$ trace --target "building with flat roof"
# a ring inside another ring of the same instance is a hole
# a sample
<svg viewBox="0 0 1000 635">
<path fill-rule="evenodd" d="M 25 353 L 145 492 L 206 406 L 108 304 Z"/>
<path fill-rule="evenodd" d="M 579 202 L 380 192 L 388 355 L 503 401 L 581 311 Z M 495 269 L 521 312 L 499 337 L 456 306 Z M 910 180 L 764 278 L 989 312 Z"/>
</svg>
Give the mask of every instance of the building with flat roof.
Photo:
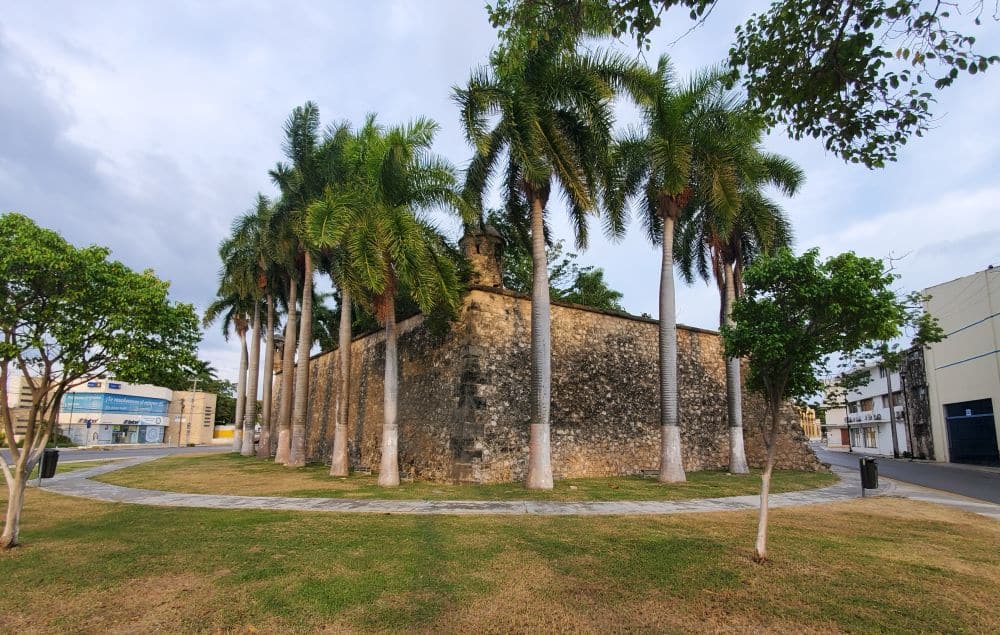
<svg viewBox="0 0 1000 635">
<path fill-rule="evenodd" d="M 74 388 L 63 397 L 58 422 L 61 431 L 77 445 L 163 443 L 168 422 L 167 417 L 172 394 L 170 389 L 144 384 L 134 384 L 106 379 L 96 379 Z"/>
<path fill-rule="evenodd" d="M 828 387 L 828 391 L 838 390 L 837 402 L 845 405 L 841 408 L 830 408 L 826 414 L 827 447 L 845 449 L 863 454 L 886 456 L 902 455 L 910 450 L 901 380 L 898 372 L 889 372 L 884 366 L 876 364 L 851 372 L 868 374 L 866 384 L 845 391 L 841 388 Z M 896 429 L 895 442 L 892 433 L 893 422 Z"/>
<path fill-rule="evenodd" d="M 1000 268 L 991 268 L 926 289 L 925 310 L 936 318 L 946 335 L 945 339 L 924 349 L 908 352 L 907 365 L 913 369 L 905 375 L 908 391 L 913 385 L 910 408 L 914 425 L 929 423 L 930 438 L 926 444 L 931 458 L 941 461 L 961 463 L 1000 464 L 1000 451 L 997 440 L 1000 435 L 1000 426 L 994 414 L 1000 393 Z"/>
</svg>

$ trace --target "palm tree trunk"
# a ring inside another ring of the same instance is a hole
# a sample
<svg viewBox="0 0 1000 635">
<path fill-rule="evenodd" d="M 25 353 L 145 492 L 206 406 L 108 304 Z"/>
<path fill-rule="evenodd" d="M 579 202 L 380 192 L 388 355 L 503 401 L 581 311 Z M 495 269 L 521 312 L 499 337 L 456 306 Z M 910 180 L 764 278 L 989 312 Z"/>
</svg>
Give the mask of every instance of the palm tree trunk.
<svg viewBox="0 0 1000 635">
<path fill-rule="evenodd" d="M 232 452 L 241 452 L 243 435 L 242 426 L 242 419 L 244 414 L 246 399 L 246 381 L 247 375 L 248 355 L 246 343 L 246 333 L 242 330 L 239 334 L 241 351 L 240 363 L 237 380 L 237 393 L 236 408 L 234 414 L 234 426 Z M 178 430 L 178 446 L 180 441 L 181 428 L 179 425 Z"/>
<path fill-rule="evenodd" d="M 297 283 L 295 276 L 291 276 L 288 297 L 288 309 L 285 327 L 281 371 L 282 370 L 279 408 L 278 417 L 278 435 L 275 462 L 281 464 L 287 463 L 290 447 L 290 426 L 292 407 L 296 341 L 297 311 Z"/>
<path fill-rule="evenodd" d="M 381 449 L 381 457 L 378 484 L 383 487 L 394 487 L 399 485 L 398 452 L 398 423 L 397 419 L 398 401 L 398 366 L 397 337 L 394 306 L 388 310 L 385 327 L 385 339 L 386 345 L 385 356 L 384 391 L 384 418 Z"/>
<path fill-rule="evenodd" d="M 733 474 L 745 474 L 749 472 L 745 451 L 742 418 L 742 400 L 740 359 L 726 357 L 726 378 L 728 413 L 730 437 L 730 460 L 729 471 Z M 723 311 L 726 326 L 732 327 L 735 323 L 732 318 L 732 312 L 736 297 L 736 284 L 734 270 L 727 262 L 724 266 L 724 280 Z"/>
<path fill-rule="evenodd" d="M 253 328 L 253 336 L 247 382 L 245 412 L 243 423 L 243 434 L 241 452 L 241 456 L 253 456 L 257 409 L 257 396 L 259 376 L 261 337 L 260 302 L 254 301 Z"/>
<path fill-rule="evenodd" d="M 298 362 L 295 368 L 295 385 L 292 418 L 290 448 L 287 465 L 291 467 L 300 467 L 306 464 L 305 449 L 306 419 L 309 393 L 308 388 L 310 364 L 310 353 L 312 342 L 312 292 L 313 275 L 311 253 L 306 249 L 305 254 L 304 277 L 302 296 L 302 307 L 299 328 Z"/>
<path fill-rule="evenodd" d="M 261 429 L 260 438 L 257 450 L 257 457 L 263 459 L 269 458 L 271 445 L 273 364 L 274 350 L 274 300 L 272 295 L 268 294 L 267 299 L 267 312 L 265 338 L 265 345 L 261 423 Z"/>
<path fill-rule="evenodd" d="M 682 482 L 686 480 L 683 464 L 678 409 L 677 342 L 675 295 L 675 285 L 673 269 L 673 253 L 674 221 L 672 216 L 664 213 L 659 308 L 659 347 L 661 442 L 659 481 L 665 483 Z"/>
<path fill-rule="evenodd" d="M 544 231 L 543 200 L 535 195 L 532 199 L 532 262 L 533 272 L 531 318 L 532 389 L 532 412 L 526 485 L 530 489 L 553 489 L 550 436 L 551 366 L 551 319 L 550 296 Z"/>
<path fill-rule="evenodd" d="M 348 431 L 351 353 L 351 344 L 352 334 L 351 330 L 352 310 L 350 292 L 346 289 L 342 289 L 341 310 L 339 332 L 340 385 L 335 402 L 335 430 L 330 475 L 335 476 L 349 476 L 349 463 L 347 441 Z"/>
</svg>

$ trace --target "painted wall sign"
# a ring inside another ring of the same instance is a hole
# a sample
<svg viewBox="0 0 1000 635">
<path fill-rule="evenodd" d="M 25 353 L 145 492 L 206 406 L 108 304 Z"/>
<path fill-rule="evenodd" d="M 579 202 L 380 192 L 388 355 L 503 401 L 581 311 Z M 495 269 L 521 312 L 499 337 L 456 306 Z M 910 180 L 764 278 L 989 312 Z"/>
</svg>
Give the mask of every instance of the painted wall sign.
<svg viewBox="0 0 1000 635">
<path fill-rule="evenodd" d="M 166 415 L 169 404 L 168 400 L 124 395 L 115 395 L 95 393 L 69 393 L 63 397 L 62 411 L 68 411 L 73 410 L 81 412 L 97 412 L 160 416 Z"/>
</svg>

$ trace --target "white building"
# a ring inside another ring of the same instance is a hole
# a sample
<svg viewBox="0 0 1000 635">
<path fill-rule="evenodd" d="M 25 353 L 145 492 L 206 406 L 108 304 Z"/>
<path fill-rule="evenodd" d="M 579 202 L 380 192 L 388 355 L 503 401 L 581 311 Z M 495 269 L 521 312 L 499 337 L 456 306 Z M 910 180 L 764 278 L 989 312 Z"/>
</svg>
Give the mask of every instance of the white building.
<svg viewBox="0 0 1000 635">
<path fill-rule="evenodd" d="M 857 371 L 868 374 L 867 384 L 848 390 L 843 398 L 847 407 L 830 409 L 826 414 L 826 422 L 828 447 L 846 449 L 859 453 L 886 456 L 894 456 L 894 447 L 891 422 L 895 419 L 896 437 L 895 453 L 900 456 L 909 451 L 909 446 L 904 404 L 900 378 L 898 372 L 889 373 L 883 365 L 873 365 Z M 892 387 L 892 395 L 890 400 L 890 383 Z"/>
<path fill-rule="evenodd" d="M 921 400 L 924 408 L 914 419 L 918 426 L 925 424 L 923 413 L 929 415 L 930 441 L 927 454 L 936 460 L 963 463 L 1000 464 L 1000 449 L 998 443 L 1000 424 L 994 414 L 995 405 L 1000 399 L 1000 268 L 991 268 L 924 290 L 930 298 L 925 304 L 926 310 L 937 319 L 946 336 L 944 340 L 925 349 L 920 370 L 923 377 L 906 376 L 908 392 L 911 385 L 923 390 L 924 394 L 916 393 L 910 401 Z"/>
<path fill-rule="evenodd" d="M 63 398 L 58 419 L 60 431 L 78 445 L 162 443 L 166 440 L 166 429 L 169 424 L 168 412 L 172 398 L 172 390 L 165 388 L 142 384 L 138 385 L 106 379 L 98 379 L 72 389 Z"/>
</svg>

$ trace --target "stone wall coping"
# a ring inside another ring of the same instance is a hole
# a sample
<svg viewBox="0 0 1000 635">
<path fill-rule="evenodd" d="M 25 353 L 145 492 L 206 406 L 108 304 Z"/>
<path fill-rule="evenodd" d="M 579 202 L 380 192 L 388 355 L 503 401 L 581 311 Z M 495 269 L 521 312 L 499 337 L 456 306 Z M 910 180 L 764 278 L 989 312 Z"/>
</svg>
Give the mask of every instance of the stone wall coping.
<svg viewBox="0 0 1000 635">
<path fill-rule="evenodd" d="M 635 315 L 626 312 L 597 308 L 559 300 L 551 300 L 552 305 L 634 321 L 651 324 L 659 324 L 659 320 Z M 500 288 L 480 285 L 469 285 L 470 290 L 478 291 L 531 301 L 530 295 Z M 688 331 L 719 336 L 719 331 L 686 325 L 678 323 L 676 328 Z"/>
<path fill-rule="evenodd" d="M 559 300 L 552 300 L 551 304 L 560 307 L 643 323 L 658 325 L 660 320 L 634 315 L 626 312 L 597 308 Z M 506 289 L 482 285 L 471 284 L 467 286 L 470 291 L 476 291 L 518 299 L 531 301 L 530 295 L 517 292 Z M 397 322 L 397 328 L 401 334 L 410 330 L 420 324 L 424 318 L 423 314 L 419 313 Z M 690 326 L 678 323 L 677 328 L 681 330 L 718 336 L 720 332 L 713 330 Z M 384 329 L 380 329 L 355 335 L 352 339 L 352 343 L 371 337 L 384 337 Z M 322 351 L 309 357 L 311 361 L 336 352 L 337 348 L 327 351 Z M 282 371 L 273 372 L 274 377 L 280 375 Z"/>
</svg>

